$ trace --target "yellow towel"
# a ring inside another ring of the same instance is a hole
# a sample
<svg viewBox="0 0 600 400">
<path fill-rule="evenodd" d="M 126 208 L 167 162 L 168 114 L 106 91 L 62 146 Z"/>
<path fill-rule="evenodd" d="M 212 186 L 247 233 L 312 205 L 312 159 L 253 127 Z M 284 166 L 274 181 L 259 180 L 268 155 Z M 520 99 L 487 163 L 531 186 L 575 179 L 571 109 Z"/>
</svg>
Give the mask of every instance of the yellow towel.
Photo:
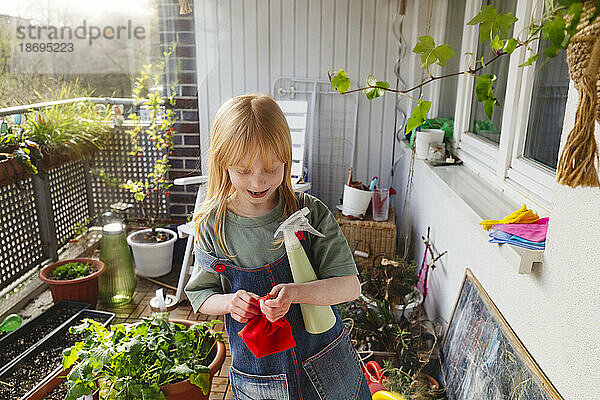
<svg viewBox="0 0 600 400">
<path fill-rule="evenodd" d="M 486 231 L 490 228 L 495 224 L 525 223 L 531 223 L 535 222 L 539 220 L 539 216 L 532 211 L 528 209 L 524 204 L 520 209 L 514 212 L 500 220 L 485 220 L 480 223 Z"/>
</svg>

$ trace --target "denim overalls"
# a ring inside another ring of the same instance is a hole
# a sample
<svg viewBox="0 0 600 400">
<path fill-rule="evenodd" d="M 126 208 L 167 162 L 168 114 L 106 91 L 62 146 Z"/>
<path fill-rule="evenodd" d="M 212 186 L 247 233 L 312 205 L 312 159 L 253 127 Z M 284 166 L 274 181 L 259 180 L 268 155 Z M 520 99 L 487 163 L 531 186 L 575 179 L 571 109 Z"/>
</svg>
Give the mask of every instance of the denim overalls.
<svg viewBox="0 0 600 400">
<path fill-rule="evenodd" d="M 372 398 L 366 381 L 360 367 L 358 355 L 352 346 L 346 330 L 335 307 L 333 307 L 337 322 L 329 331 L 316 335 L 310 334 L 305 330 L 299 304 L 292 304 L 285 317 L 291 325 L 296 346 L 288 350 L 260 358 L 256 358 L 237 334 L 245 325 L 234 320 L 228 313 L 224 318 L 231 348 L 232 364 L 230 372 L 230 381 L 233 393 L 237 400 L 316 400 L 320 399 L 337 400 L 368 400 Z M 267 265 L 255 268 L 242 268 L 225 259 L 219 259 L 203 251 L 196 245 L 195 252 L 198 265 L 210 272 L 221 274 L 229 281 L 233 292 L 242 289 L 263 296 L 270 292 L 271 288 L 277 284 L 293 282 L 287 254 Z"/>
</svg>

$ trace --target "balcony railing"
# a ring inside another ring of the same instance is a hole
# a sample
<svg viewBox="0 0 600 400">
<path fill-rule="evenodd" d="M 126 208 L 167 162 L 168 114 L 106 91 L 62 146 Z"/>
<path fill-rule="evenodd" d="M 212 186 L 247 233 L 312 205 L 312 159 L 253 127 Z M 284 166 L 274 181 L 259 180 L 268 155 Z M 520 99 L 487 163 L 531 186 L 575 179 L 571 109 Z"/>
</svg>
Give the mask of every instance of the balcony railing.
<svg viewBox="0 0 600 400">
<path fill-rule="evenodd" d="M 142 157 L 129 157 L 129 137 L 116 128 L 107 147 L 81 159 L 70 160 L 50 169 L 46 177 L 30 176 L 0 187 L 0 299 L 21 282 L 37 272 L 39 267 L 57 259 L 61 250 L 75 234 L 76 226 L 87 225 L 117 202 L 132 202 L 132 196 L 124 190 L 102 183 L 89 172 L 94 168 L 103 170 L 120 181 L 143 179 L 152 170 L 158 154 L 149 143 L 142 142 L 144 152 Z M 132 99 L 98 98 L 76 98 L 65 100 L 0 109 L 0 118 L 54 105 L 85 101 L 98 103 L 127 105 L 133 112 L 137 111 Z M 161 205 L 162 214 L 168 215 L 168 204 L 166 199 Z M 133 209 L 133 213 L 141 214 L 140 210 Z"/>
</svg>

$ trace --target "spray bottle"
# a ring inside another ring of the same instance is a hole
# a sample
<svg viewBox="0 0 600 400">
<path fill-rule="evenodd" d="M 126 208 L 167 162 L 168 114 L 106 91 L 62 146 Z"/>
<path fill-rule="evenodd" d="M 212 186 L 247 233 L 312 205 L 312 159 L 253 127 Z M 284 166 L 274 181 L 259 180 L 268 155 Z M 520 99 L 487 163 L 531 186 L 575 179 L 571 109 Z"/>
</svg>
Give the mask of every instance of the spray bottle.
<svg viewBox="0 0 600 400">
<path fill-rule="evenodd" d="M 298 231 L 307 231 L 321 237 L 326 237 L 312 227 L 306 217 L 310 211 L 306 206 L 293 214 L 282 223 L 275 232 L 274 237 L 277 237 L 279 232 L 283 232 L 286 250 L 293 278 L 295 283 L 304 283 L 317 280 L 317 277 L 311 264 L 299 240 L 295 234 Z M 325 306 L 306 304 L 300 304 L 301 309 L 306 330 L 312 334 L 319 334 L 327 331 L 333 327 L 336 321 L 336 318 L 330 306 Z"/>
</svg>

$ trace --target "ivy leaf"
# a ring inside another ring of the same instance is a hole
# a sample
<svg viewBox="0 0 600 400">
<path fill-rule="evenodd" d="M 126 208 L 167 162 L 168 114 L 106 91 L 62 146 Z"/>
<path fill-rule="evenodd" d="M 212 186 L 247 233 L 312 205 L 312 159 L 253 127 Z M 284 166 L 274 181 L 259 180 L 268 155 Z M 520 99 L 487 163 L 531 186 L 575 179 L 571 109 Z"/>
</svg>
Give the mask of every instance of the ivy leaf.
<svg viewBox="0 0 600 400">
<path fill-rule="evenodd" d="M 542 38 L 550 41 L 553 44 L 545 50 L 546 55 L 553 57 L 559 49 L 564 48 L 568 42 L 568 38 L 565 34 L 566 24 L 565 18 L 560 14 L 553 19 L 545 23 L 542 28 Z M 552 49 L 548 52 L 546 51 Z M 564 41 L 567 40 L 567 43 Z"/>
<path fill-rule="evenodd" d="M 568 13 L 571 17 L 570 18 L 570 23 L 566 29 L 570 37 L 576 33 L 577 26 L 580 22 L 583 4 L 579 2 L 574 2 L 569 8 Z M 597 1 L 596 8 L 596 14 L 600 10 L 599 5 L 600 5 L 600 1 Z M 596 17 L 592 16 L 594 19 Z"/>
<path fill-rule="evenodd" d="M 435 48 L 433 53 L 437 59 L 437 63 L 441 66 L 445 66 L 450 58 L 454 56 L 454 52 L 452 48 L 448 45 L 447 44 L 443 44 Z"/>
<path fill-rule="evenodd" d="M 449 45 L 445 44 L 436 47 L 434 39 L 431 36 L 425 35 L 419 37 L 417 43 L 413 49 L 413 53 L 421 55 L 420 56 L 422 67 L 426 69 L 430 66 L 437 62 L 441 66 L 445 66 L 450 58 L 454 55 L 454 51 Z"/>
<path fill-rule="evenodd" d="M 420 54 L 422 64 L 425 65 L 427 58 L 432 51 L 435 47 L 435 41 L 431 36 L 425 35 L 419 37 L 417 43 L 412 51 L 416 54 Z"/>
<path fill-rule="evenodd" d="M 507 36 L 511 26 L 518 20 L 512 13 L 498 14 L 497 10 L 491 5 L 484 5 L 481 10 L 472 20 L 468 22 L 468 25 L 479 25 L 480 42 L 483 42 L 497 34 L 503 37 Z"/>
<path fill-rule="evenodd" d="M 532 65 L 539 57 L 539 54 L 535 54 L 531 56 L 530 56 L 528 60 L 524 63 L 519 65 L 519 67 L 523 67 Z"/>
<path fill-rule="evenodd" d="M 491 46 L 494 50 L 498 51 L 504 48 L 504 43 L 497 34 L 491 42 Z"/>
<path fill-rule="evenodd" d="M 510 38 L 506 43 L 503 50 L 505 53 L 512 54 L 516 48 L 518 44 L 518 42 L 516 39 L 512 38 Z"/>
<path fill-rule="evenodd" d="M 345 71 L 343 69 L 339 69 L 335 74 L 331 81 L 331 85 L 332 89 L 336 90 L 340 93 L 343 93 L 349 90 L 351 84 L 350 80 L 347 76 Z"/>
<path fill-rule="evenodd" d="M 423 101 L 421 97 L 417 103 L 417 104 L 413 110 L 411 116 L 407 121 L 406 132 L 411 132 L 419 126 L 423 124 L 430 109 L 431 105 L 431 101 Z"/>
<path fill-rule="evenodd" d="M 389 84 L 385 81 L 377 81 L 371 74 L 367 79 L 367 84 L 368 88 L 364 89 L 363 88 L 363 92 L 366 96 L 368 100 L 372 100 L 383 95 L 385 93 L 385 89 L 389 88 Z"/>
<path fill-rule="evenodd" d="M 485 114 L 491 122 L 493 111 L 493 107 L 500 104 L 496 97 L 494 96 L 493 89 L 494 91 L 493 83 L 496 79 L 496 76 L 491 74 L 487 74 L 478 76 L 475 88 L 477 99 L 479 102 L 483 103 Z"/>
</svg>

